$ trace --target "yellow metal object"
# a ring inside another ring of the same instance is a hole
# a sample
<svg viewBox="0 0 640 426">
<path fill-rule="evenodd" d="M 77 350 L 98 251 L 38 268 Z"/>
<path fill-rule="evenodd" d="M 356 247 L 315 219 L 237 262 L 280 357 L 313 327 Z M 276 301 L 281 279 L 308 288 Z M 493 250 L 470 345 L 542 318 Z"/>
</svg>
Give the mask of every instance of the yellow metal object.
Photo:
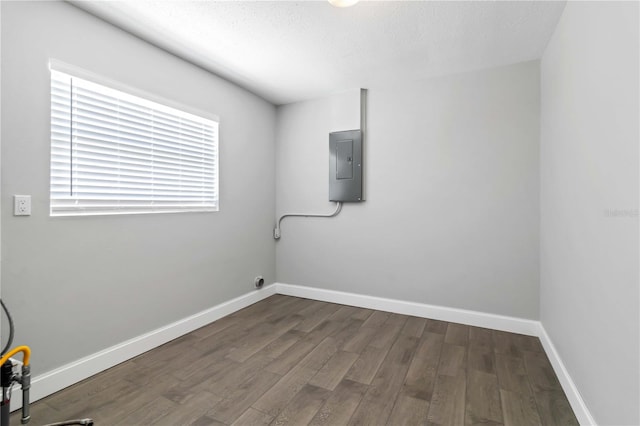
<svg viewBox="0 0 640 426">
<path fill-rule="evenodd" d="M 24 346 L 19 346 L 12 349 L 3 356 L 0 360 L 0 366 L 4 364 L 8 359 L 19 352 L 23 352 L 23 363 L 25 366 L 29 365 L 31 352 L 30 347 L 22 345 Z"/>
</svg>

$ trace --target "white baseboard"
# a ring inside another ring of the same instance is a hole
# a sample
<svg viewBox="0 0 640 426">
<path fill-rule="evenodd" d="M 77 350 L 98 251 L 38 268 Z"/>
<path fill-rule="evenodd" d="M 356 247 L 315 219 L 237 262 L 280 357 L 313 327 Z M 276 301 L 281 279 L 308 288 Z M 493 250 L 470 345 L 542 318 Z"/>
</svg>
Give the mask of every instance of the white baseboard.
<svg viewBox="0 0 640 426">
<path fill-rule="evenodd" d="M 280 294 L 415 316 L 482 327 L 539 337 L 575 413 L 581 425 L 592 425 L 596 424 L 555 348 L 541 323 L 537 321 L 454 308 L 445 307 L 303 286 L 279 283 L 275 283 L 260 290 L 251 292 L 155 330 L 106 349 L 35 377 L 32 381 L 31 402 L 36 401 L 154 348 L 277 293 Z M 12 399 L 12 410 L 20 409 L 22 396 L 19 387 L 15 387 Z"/>
<path fill-rule="evenodd" d="M 36 401 L 125 361 L 197 329 L 232 313 L 251 305 L 276 293 L 276 285 L 268 285 L 259 290 L 248 293 L 157 329 L 103 350 L 40 375 L 33 378 L 31 386 L 31 402 Z M 12 410 L 18 410 L 22 404 L 22 394 L 19 386 L 15 386 L 12 397 L 11 404 Z"/>
<path fill-rule="evenodd" d="M 276 292 L 280 294 L 360 307 L 457 323 L 534 336 L 539 338 L 576 416 L 580 424 L 584 426 L 596 424 L 581 396 L 544 328 L 539 321 L 523 319 L 480 312 L 418 303 L 310 287 L 280 283 L 276 283 Z"/>
<path fill-rule="evenodd" d="M 276 283 L 276 292 L 280 294 L 360 307 L 420 317 L 464 324 L 521 334 L 537 336 L 539 327 L 538 321 L 467 310 L 385 298 L 310 287 L 280 283 Z"/>
<path fill-rule="evenodd" d="M 539 331 L 538 336 L 549 359 L 580 425 L 585 426 L 596 426 L 596 423 L 580 394 L 575 384 L 569 374 L 556 349 L 541 322 L 539 324 Z"/>
</svg>

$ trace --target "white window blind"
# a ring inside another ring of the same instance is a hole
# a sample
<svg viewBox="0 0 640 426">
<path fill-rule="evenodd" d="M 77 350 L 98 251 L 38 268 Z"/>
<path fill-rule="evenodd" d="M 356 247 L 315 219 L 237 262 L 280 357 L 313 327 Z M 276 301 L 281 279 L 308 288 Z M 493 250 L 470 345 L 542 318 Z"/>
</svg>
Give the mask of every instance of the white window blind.
<svg viewBox="0 0 640 426">
<path fill-rule="evenodd" d="M 53 69 L 51 75 L 51 165 L 50 198 L 52 216 L 199 211 L 218 211 L 218 123 L 213 121 L 85 80 Z"/>
</svg>

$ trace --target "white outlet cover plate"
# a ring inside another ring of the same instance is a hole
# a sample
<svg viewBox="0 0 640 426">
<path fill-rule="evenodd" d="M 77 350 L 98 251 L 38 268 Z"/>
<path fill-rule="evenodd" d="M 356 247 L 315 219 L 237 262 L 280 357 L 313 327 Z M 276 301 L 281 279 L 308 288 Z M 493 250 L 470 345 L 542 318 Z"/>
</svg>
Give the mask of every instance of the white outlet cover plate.
<svg viewBox="0 0 640 426">
<path fill-rule="evenodd" d="M 27 216 L 31 215 L 31 195 L 14 195 L 14 216 Z"/>
</svg>

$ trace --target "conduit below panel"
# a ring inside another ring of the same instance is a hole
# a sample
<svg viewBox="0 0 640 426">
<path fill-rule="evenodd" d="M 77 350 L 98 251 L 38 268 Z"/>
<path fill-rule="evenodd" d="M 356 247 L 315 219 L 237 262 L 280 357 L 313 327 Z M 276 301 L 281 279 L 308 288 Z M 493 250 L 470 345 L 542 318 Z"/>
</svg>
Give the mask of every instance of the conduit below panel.
<svg viewBox="0 0 640 426">
<path fill-rule="evenodd" d="M 276 221 L 276 225 L 273 233 L 274 239 L 279 240 L 281 236 L 281 223 L 284 218 L 289 217 L 314 217 L 329 218 L 337 216 L 340 212 L 342 207 L 342 202 L 338 201 L 336 204 L 336 208 L 334 212 L 329 214 L 287 214 L 283 215 Z"/>
</svg>

